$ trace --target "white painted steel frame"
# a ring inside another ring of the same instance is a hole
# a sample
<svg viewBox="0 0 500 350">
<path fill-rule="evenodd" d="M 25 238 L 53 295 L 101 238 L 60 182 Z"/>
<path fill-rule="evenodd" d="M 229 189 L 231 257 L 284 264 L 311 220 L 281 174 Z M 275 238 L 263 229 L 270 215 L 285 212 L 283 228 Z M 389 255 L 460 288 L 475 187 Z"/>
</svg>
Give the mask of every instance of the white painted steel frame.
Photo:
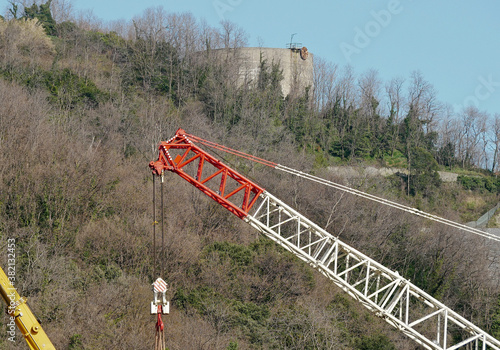
<svg viewBox="0 0 500 350">
<path fill-rule="evenodd" d="M 492 349 L 500 350 L 500 342 L 398 274 L 344 243 L 268 192 L 261 194 L 261 200 L 254 208 L 253 213 L 244 218 L 249 224 L 315 268 L 367 308 L 410 337 L 427 349 L 450 350 L 463 348 L 483 350 Z M 454 332 L 461 332 L 465 340 L 452 345 Z"/>
</svg>

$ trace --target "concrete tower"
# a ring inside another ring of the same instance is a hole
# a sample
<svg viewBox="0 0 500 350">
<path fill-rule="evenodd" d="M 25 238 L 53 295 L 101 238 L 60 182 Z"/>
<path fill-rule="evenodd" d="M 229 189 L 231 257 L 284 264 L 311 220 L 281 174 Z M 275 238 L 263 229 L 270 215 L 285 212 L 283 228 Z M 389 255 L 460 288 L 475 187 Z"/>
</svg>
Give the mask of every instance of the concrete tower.
<svg viewBox="0 0 500 350">
<path fill-rule="evenodd" d="M 237 66 L 237 82 L 238 86 L 246 85 L 251 87 L 257 85 L 261 67 L 261 63 L 264 59 L 269 67 L 272 64 L 278 64 L 283 73 L 283 79 L 281 82 L 281 89 L 284 97 L 289 95 L 296 96 L 304 94 L 306 88 L 314 89 L 313 70 L 313 55 L 304 47 L 299 48 L 292 46 L 289 48 L 264 48 L 260 47 L 212 50 L 212 53 L 220 60 L 229 61 Z"/>
</svg>

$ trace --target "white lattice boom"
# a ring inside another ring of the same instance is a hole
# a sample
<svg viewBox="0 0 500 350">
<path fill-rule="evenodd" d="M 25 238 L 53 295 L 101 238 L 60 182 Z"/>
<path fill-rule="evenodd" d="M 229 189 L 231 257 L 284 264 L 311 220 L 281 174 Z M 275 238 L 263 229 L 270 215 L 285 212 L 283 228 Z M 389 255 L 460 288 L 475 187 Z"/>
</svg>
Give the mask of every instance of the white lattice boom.
<svg viewBox="0 0 500 350">
<path fill-rule="evenodd" d="M 261 200 L 250 215 L 245 218 L 247 222 L 265 235 L 297 256 L 318 270 L 367 308 L 406 334 L 427 349 L 451 350 L 463 348 L 474 349 L 500 349 L 500 342 L 398 274 L 344 243 L 269 193 L 265 192 L 260 195 Z M 467 334 L 465 340 L 455 344 L 451 344 L 453 338 L 452 333 L 457 331 Z"/>
<path fill-rule="evenodd" d="M 498 242 L 500 238 L 480 230 L 411 208 L 299 171 L 186 134 L 184 130 L 179 129 L 174 137 L 159 145 L 159 159 L 149 164 L 154 174 L 161 176 L 165 170 L 174 172 L 234 214 L 247 222 L 262 233 L 314 267 L 370 310 L 429 350 L 452 350 L 456 349 L 479 350 L 500 349 L 500 342 L 398 274 L 344 243 L 253 182 L 229 167 L 194 144 L 192 139 L 209 146 L 339 190 L 477 235 Z"/>
</svg>

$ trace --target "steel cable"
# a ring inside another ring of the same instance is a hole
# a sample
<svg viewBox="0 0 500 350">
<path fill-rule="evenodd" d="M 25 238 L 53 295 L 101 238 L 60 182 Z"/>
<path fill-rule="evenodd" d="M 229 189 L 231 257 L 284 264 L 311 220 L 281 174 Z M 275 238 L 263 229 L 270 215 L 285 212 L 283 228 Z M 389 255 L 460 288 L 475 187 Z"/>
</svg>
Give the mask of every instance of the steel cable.
<svg viewBox="0 0 500 350">
<path fill-rule="evenodd" d="M 489 239 L 500 242 L 500 237 L 482 230 L 472 227 L 425 212 L 418 209 L 414 208 L 392 201 L 346 186 L 297 170 L 239 151 L 230 148 L 186 133 L 185 136 L 190 138 L 193 142 L 198 142 L 206 146 L 226 152 L 240 157 L 260 163 L 284 172 L 310 180 L 354 195 L 363 198 L 385 205 L 437 222 L 455 228 Z"/>
</svg>

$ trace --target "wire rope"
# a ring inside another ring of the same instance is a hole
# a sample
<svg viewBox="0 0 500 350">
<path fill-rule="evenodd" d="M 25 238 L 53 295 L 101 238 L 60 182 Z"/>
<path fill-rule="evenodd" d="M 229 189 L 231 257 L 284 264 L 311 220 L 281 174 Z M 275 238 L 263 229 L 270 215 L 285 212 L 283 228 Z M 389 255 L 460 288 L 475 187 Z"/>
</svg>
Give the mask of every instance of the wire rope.
<svg viewBox="0 0 500 350">
<path fill-rule="evenodd" d="M 401 210 L 408 213 L 424 218 L 483 237 L 489 239 L 500 242 L 500 237 L 488 232 L 472 227 L 432 214 L 420 210 L 415 208 L 392 201 L 343 185 L 307 173 L 299 170 L 293 169 L 277 163 L 266 160 L 262 158 L 239 151 L 189 134 L 184 135 L 194 142 L 238 156 L 248 160 L 254 161 L 287 173 L 346 192 L 353 195 L 373 201 L 377 203 Z"/>
</svg>

